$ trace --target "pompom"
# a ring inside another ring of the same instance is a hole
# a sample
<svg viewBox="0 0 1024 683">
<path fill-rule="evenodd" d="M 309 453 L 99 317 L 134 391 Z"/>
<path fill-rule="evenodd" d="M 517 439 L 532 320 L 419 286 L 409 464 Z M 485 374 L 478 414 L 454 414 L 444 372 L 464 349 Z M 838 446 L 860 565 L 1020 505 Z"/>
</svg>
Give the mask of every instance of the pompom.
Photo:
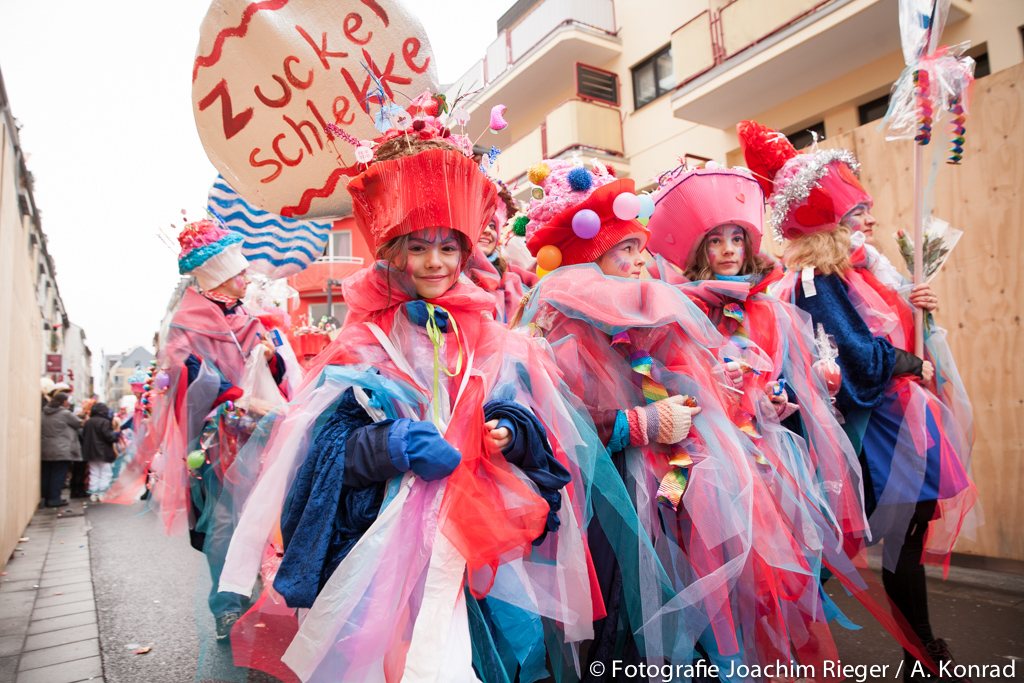
<svg viewBox="0 0 1024 683">
<path fill-rule="evenodd" d="M 587 169 L 581 166 L 572 169 L 567 175 L 567 179 L 572 190 L 578 192 L 589 190 L 593 183 L 593 176 Z"/>
<path fill-rule="evenodd" d="M 515 235 L 523 237 L 526 233 L 526 227 L 530 220 L 528 216 L 524 214 L 519 214 L 514 220 L 512 230 Z"/>
<path fill-rule="evenodd" d="M 550 169 L 547 164 L 542 162 L 532 165 L 528 172 L 528 179 L 532 184 L 537 185 L 541 184 L 550 174 Z"/>
<path fill-rule="evenodd" d="M 785 136 L 754 121 L 742 121 L 736 126 L 742 152 L 745 158 L 747 167 L 752 171 L 768 197 L 773 191 L 773 181 L 778 173 L 788 161 L 797 155 L 797 151 Z"/>
</svg>

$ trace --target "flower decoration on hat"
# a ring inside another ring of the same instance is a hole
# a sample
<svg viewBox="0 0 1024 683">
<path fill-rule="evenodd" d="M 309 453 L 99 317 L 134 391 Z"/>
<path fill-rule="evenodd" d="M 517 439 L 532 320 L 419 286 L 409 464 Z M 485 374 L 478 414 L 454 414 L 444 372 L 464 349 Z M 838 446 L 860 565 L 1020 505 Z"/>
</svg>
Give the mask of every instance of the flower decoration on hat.
<svg viewBox="0 0 1024 683">
<path fill-rule="evenodd" d="M 602 163 L 595 160 L 588 169 L 580 159 L 567 160 L 546 160 L 531 167 L 528 177 L 535 186 L 527 213 L 528 222 L 523 226 L 529 250 L 538 260 L 539 273 L 543 274 L 560 266 L 592 262 L 630 234 L 641 233 L 645 243 L 650 232 L 638 221 L 643 211 L 643 204 L 635 193 L 633 180 L 617 180 Z M 516 217 L 512 230 L 517 230 L 522 223 L 522 217 Z"/>
<path fill-rule="evenodd" d="M 807 153 L 798 153 L 785 135 L 752 121 L 743 121 L 736 125 L 741 147 L 748 166 L 755 175 L 767 195 L 771 209 L 769 220 L 775 239 L 779 242 L 815 232 L 830 230 L 855 206 L 862 203 L 870 205 L 872 200 L 857 178 L 859 164 L 851 151 L 843 149 L 817 149 Z"/>
<path fill-rule="evenodd" d="M 449 123 L 464 124 L 468 119 L 457 97 L 445 121 L 440 120 L 449 106 L 442 97 L 425 92 L 412 100 L 404 118 L 390 108 L 392 125 L 380 138 L 368 143 L 359 143 L 371 150 L 363 171 L 349 182 L 348 189 L 353 199 L 353 212 L 358 226 L 369 244 L 379 246 L 396 237 L 426 228 L 445 227 L 464 233 L 474 245 L 486 224 L 494 214 L 498 188 L 486 174 L 501 151 L 493 146 L 485 161 L 479 165 L 472 160 L 472 143 L 467 135 L 453 133 Z M 395 145 L 410 144 L 416 141 L 438 141 L 444 144 L 406 156 L 377 158 L 383 148 L 394 151 Z M 328 130 L 352 144 L 352 140 L 339 135 L 329 123 Z"/>
</svg>

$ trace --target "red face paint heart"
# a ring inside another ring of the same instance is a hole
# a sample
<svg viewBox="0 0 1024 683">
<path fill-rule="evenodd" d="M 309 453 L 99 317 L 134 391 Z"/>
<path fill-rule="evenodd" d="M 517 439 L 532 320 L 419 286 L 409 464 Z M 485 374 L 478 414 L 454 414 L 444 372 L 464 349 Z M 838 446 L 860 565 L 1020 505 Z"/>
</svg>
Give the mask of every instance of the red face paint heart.
<svg viewBox="0 0 1024 683">
<path fill-rule="evenodd" d="M 740 193 L 736 195 L 736 199 L 741 203 L 745 203 L 745 195 L 744 193 Z"/>
<path fill-rule="evenodd" d="M 834 204 L 830 194 L 821 188 L 813 188 L 810 193 L 807 202 L 794 212 L 794 218 L 801 225 L 808 227 L 814 227 L 831 223 L 835 221 Z"/>
</svg>

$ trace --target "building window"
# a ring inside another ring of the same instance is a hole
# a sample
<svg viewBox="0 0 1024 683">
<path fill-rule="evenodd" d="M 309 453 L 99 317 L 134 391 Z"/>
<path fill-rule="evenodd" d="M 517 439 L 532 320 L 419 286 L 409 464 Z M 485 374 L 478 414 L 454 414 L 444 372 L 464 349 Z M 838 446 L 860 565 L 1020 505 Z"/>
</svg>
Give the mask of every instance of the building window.
<svg viewBox="0 0 1024 683">
<path fill-rule="evenodd" d="M 329 238 L 324 251 L 324 257 L 328 259 L 351 258 L 352 252 L 351 231 L 344 230 L 330 232 Z"/>
<path fill-rule="evenodd" d="M 890 96 L 888 94 L 859 106 L 858 109 L 859 125 L 864 125 L 873 121 L 878 120 L 884 117 L 888 109 Z"/>
<path fill-rule="evenodd" d="M 976 63 L 974 75 L 976 79 L 985 77 L 991 74 L 991 70 L 988 53 L 986 52 L 974 57 Z"/>
<path fill-rule="evenodd" d="M 619 105 L 617 75 L 612 73 L 576 62 L 576 82 L 577 96 L 583 99 L 605 102 L 617 106 Z"/>
<path fill-rule="evenodd" d="M 814 136 L 817 135 L 817 139 L 821 140 L 825 139 L 825 129 L 823 120 L 808 126 L 803 127 L 786 135 L 796 150 L 802 150 L 810 146 L 814 141 Z"/>
<path fill-rule="evenodd" d="M 328 314 L 327 303 L 312 303 L 308 305 L 309 323 L 314 326 L 318 325 L 322 318 Z M 342 302 L 336 301 L 332 301 L 333 316 L 339 325 L 344 322 L 348 310 L 346 305 Z"/>
<path fill-rule="evenodd" d="M 671 46 L 665 46 L 664 48 L 632 69 L 632 74 L 634 101 L 634 109 L 639 109 L 672 90 L 675 86 L 675 81 L 672 63 Z"/>
</svg>

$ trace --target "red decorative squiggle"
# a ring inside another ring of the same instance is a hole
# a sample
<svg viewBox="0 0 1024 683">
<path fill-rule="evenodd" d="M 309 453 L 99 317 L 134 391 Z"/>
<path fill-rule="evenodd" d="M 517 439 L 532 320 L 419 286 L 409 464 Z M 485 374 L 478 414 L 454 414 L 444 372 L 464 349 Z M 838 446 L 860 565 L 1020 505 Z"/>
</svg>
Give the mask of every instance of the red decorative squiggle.
<svg viewBox="0 0 1024 683">
<path fill-rule="evenodd" d="M 215 39 L 213 48 L 208 56 L 200 56 L 196 58 L 193 71 L 192 82 L 196 80 L 199 68 L 211 66 L 219 61 L 224 41 L 229 37 L 244 37 L 248 29 L 248 25 L 255 13 L 261 10 L 271 11 L 280 9 L 286 5 L 289 0 L 267 0 L 251 4 L 244 10 L 241 21 L 238 26 L 222 29 Z"/>
<path fill-rule="evenodd" d="M 311 188 L 304 191 L 299 204 L 295 206 L 284 206 L 279 213 L 282 216 L 291 218 L 297 215 L 304 215 L 309 211 L 313 199 L 320 197 L 328 197 L 333 193 L 341 177 L 351 177 L 358 173 L 357 165 L 335 169 L 328 178 L 323 187 L 319 188 Z"/>
</svg>

